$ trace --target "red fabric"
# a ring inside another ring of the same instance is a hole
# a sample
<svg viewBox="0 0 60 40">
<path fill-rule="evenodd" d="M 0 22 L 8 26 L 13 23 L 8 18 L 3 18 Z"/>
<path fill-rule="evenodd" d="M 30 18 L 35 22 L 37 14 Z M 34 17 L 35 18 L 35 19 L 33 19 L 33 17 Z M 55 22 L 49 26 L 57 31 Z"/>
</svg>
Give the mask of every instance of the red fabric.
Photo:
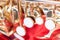
<svg viewBox="0 0 60 40">
<path fill-rule="evenodd" d="M 56 35 L 60 34 L 60 29 L 56 30 L 52 33 L 52 34 L 50 38 L 50 40 L 56 40 L 56 38 L 57 40 Z"/>
<path fill-rule="evenodd" d="M 10 40 L 10 38 L 0 33 L 0 40 Z"/>
<path fill-rule="evenodd" d="M 34 40 L 51 40 L 49 38 L 41 39 L 34 38 Z"/>
<path fill-rule="evenodd" d="M 45 35 L 50 31 L 46 29 L 43 23 L 42 25 L 35 24 L 32 28 L 26 28 L 26 32 L 27 32 L 25 36 L 25 40 L 34 40 L 34 37 L 40 36 L 41 37 Z"/>
<path fill-rule="evenodd" d="M 13 34 L 8 37 L 12 40 L 20 40 L 13 35 L 15 34 Z"/>
</svg>

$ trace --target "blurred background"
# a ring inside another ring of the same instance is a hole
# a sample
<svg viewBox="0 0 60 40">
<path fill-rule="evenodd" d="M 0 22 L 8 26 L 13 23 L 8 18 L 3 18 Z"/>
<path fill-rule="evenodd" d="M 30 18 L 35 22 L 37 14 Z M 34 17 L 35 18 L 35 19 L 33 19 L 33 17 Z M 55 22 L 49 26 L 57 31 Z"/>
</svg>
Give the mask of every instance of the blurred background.
<svg viewBox="0 0 60 40">
<path fill-rule="evenodd" d="M 60 0 L 25 0 L 28 1 L 60 1 Z"/>
</svg>

